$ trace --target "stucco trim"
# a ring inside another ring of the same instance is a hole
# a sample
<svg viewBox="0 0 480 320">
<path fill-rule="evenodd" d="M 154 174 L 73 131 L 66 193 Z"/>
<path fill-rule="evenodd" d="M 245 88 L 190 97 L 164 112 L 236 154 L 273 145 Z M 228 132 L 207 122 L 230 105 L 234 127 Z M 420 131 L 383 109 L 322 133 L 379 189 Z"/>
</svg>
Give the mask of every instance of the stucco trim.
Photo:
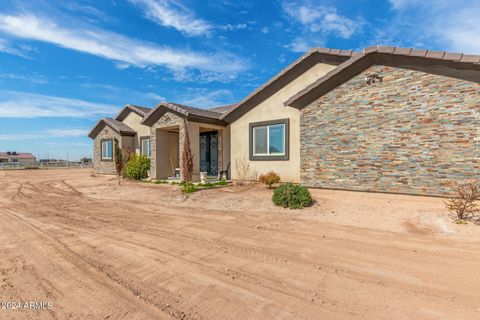
<svg viewBox="0 0 480 320">
<path fill-rule="evenodd" d="M 114 149 L 114 138 L 105 138 L 100 140 L 100 157 L 99 157 L 101 162 L 113 162 L 114 154 L 115 150 Z M 105 141 L 111 141 L 112 143 L 112 155 L 111 159 L 104 159 L 102 156 L 102 146 L 103 142 L 107 142 Z"/>
<path fill-rule="evenodd" d="M 289 155 L 290 135 L 289 122 L 290 122 L 288 118 L 284 119 L 271 120 L 258 122 L 249 123 L 249 161 L 289 161 Z M 254 155 L 253 150 L 253 144 L 254 146 L 253 137 L 253 127 L 272 125 L 276 124 L 285 124 L 285 155 L 268 155 L 262 156 Z"/>
</svg>

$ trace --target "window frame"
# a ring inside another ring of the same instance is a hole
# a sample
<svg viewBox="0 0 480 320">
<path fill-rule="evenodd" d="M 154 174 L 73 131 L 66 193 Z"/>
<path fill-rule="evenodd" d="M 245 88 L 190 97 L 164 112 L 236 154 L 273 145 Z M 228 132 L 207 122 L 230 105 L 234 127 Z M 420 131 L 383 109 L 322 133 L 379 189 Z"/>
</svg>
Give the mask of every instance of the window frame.
<svg viewBox="0 0 480 320">
<path fill-rule="evenodd" d="M 147 158 L 151 158 L 151 141 L 150 136 L 144 136 L 140 137 L 140 154 L 143 155 L 143 154 L 147 156 Z M 149 140 L 148 147 L 149 145 L 149 154 L 145 154 L 143 148 L 143 141 L 145 140 Z"/>
<path fill-rule="evenodd" d="M 289 118 L 285 119 L 281 119 L 249 123 L 249 159 L 252 161 L 284 161 L 289 160 L 289 142 L 290 138 L 289 131 Z M 254 128 L 259 127 L 267 126 L 267 148 L 267 152 L 269 152 L 269 130 L 268 126 L 277 125 L 280 124 L 284 125 L 284 145 L 285 147 L 284 154 L 279 155 L 277 154 L 264 154 L 254 155 Z"/>
<path fill-rule="evenodd" d="M 104 162 L 113 162 L 114 153 L 113 144 L 113 139 L 111 138 L 107 138 L 109 139 L 101 139 L 100 142 L 100 160 Z M 109 158 L 104 158 L 103 155 L 103 143 L 105 142 L 110 142 L 111 144 L 111 157 Z"/>
</svg>

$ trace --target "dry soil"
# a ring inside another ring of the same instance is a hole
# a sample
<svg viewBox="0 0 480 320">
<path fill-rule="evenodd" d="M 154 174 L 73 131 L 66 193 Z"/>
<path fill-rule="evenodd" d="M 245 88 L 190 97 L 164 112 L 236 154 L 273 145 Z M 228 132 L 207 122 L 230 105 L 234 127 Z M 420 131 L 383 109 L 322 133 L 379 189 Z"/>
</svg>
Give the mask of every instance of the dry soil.
<svg viewBox="0 0 480 320">
<path fill-rule="evenodd" d="M 454 225 L 439 198 L 323 190 L 311 190 L 316 204 L 304 210 L 291 210 L 274 207 L 271 202 L 271 191 L 260 185 L 238 186 L 200 191 L 188 197 L 183 196 L 176 186 L 126 182 L 119 186 L 112 176 L 95 176 L 87 169 L 66 170 L 0 171 L 0 301 L 32 301 L 53 302 L 53 308 L 45 310 L 0 310 L 0 319 L 344 319 L 480 319 L 480 225 Z"/>
</svg>

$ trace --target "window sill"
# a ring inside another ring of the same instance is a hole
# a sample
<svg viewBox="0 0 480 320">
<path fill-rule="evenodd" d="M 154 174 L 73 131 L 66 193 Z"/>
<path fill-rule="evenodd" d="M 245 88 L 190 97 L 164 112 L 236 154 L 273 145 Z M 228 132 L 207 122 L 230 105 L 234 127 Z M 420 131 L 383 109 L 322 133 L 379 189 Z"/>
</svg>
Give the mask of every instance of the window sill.
<svg viewBox="0 0 480 320">
<path fill-rule="evenodd" d="M 289 159 L 288 155 L 268 155 L 260 156 L 251 155 L 250 157 L 250 161 L 288 161 Z"/>
</svg>

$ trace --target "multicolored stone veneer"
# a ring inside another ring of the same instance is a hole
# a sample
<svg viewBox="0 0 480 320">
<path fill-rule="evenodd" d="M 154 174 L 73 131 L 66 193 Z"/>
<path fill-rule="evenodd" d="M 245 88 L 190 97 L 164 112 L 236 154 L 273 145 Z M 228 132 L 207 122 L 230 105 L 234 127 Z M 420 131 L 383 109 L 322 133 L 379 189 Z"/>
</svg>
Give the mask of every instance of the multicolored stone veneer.
<svg viewBox="0 0 480 320">
<path fill-rule="evenodd" d="M 339 189 L 417 194 L 440 195 L 449 192 L 448 183 L 473 178 L 480 179 L 480 84 L 413 70 L 374 65 L 301 110 L 301 180 L 305 185 Z M 372 72 L 382 76 L 383 80 L 368 85 L 365 79 Z"/>
</svg>

